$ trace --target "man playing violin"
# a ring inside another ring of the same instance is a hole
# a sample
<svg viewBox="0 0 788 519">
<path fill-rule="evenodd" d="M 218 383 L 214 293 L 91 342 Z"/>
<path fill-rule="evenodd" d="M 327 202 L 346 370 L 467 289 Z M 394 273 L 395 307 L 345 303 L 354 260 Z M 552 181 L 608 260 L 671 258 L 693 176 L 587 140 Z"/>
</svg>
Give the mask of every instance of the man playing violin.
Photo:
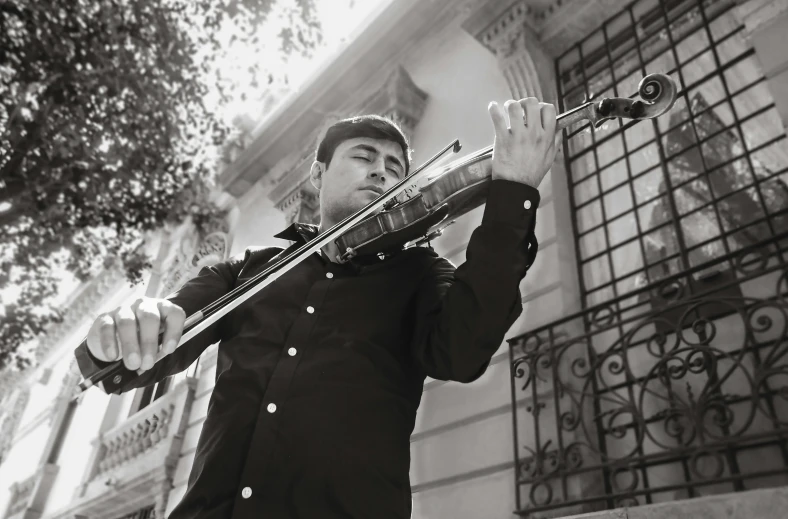
<svg viewBox="0 0 788 519">
<path fill-rule="evenodd" d="M 87 344 L 74 352 L 85 377 L 121 358 L 128 376 L 120 387 L 105 381 L 107 393 L 148 386 L 189 367 L 209 345 L 219 341 L 216 378 L 185 494 L 169 518 L 380 518 L 405 519 L 411 516 L 410 442 L 425 377 L 468 383 L 480 378 L 522 309 L 519 286 L 536 254 L 533 238 L 540 183 L 552 165 L 558 149 L 555 107 L 528 98 L 488 106 L 495 133 L 492 162 L 492 179 L 481 223 L 470 236 L 465 263 L 456 268 L 430 248 L 413 247 L 382 257 L 361 255 L 340 263 L 334 243 L 301 262 L 261 292 L 186 343 L 177 347 L 186 318 L 250 279 L 285 252 L 279 247 L 249 247 L 242 253 L 203 270 L 167 299 L 144 297 L 99 316 L 90 328 Z M 309 175 L 320 196 L 320 226 L 296 223 L 276 236 L 301 245 L 370 203 L 410 172 L 409 143 L 397 126 L 386 118 L 366 116 L 341 121 L 330 127 L 319 146 Z M 159 352 L 158 333 L 162 329 L 164 343 Z"/>
</svg>

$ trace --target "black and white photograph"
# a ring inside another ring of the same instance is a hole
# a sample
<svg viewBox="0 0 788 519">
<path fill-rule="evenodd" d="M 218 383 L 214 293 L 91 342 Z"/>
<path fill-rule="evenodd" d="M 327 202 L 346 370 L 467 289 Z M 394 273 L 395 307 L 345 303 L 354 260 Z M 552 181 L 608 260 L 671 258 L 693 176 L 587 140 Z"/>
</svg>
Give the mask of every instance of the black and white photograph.
<svg viewBox="0 0 788 519">
<path fill-rule="evenodd" d="M 0 0 L 0 519 L 785 519 L 788 501 L 788 0 Z"/>
</svg>

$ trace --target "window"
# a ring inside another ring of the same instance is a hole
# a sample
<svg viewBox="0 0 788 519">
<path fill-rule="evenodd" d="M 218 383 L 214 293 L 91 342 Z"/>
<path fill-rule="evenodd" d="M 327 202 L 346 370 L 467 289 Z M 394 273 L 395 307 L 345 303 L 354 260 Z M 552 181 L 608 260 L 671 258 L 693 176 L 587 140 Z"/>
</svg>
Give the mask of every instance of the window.
<svg viewBox="0 0 788 519">
<path fill-rule="evenodd" d="M 788 188 L 786 170 L 788 154 L 783 127 L 754 54 L 733 15 L 734 3 L 692 0 L 642 0 L 630 6 L 556 60 L 559 95 L 564 112 L 591 98 L 632 96 L 641 77 L 657 71 L 671 76 L 680 88 L 676 104 L 669 113 L 651 121 L 611 121 L 592 134 L 589 124 L 568 129 L 566 140 L 568 178 L 572 201 L 582 294 L 586 305 L 624 294 L 748 246 L 771 240 L 788 226 Z M 695 277 L 700 284 L 726 277 L 719 267 L 714 272 L 701 270 Z"/>
</svg>

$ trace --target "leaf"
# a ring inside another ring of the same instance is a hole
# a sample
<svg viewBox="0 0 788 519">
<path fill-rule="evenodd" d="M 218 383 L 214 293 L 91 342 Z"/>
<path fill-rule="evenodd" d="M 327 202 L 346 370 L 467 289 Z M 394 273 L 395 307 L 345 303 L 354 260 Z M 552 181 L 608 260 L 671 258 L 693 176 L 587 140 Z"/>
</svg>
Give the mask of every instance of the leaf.
<svg viewBox="0 0 788 519">
<path fill-rule="evenodd" d="M 223 35 L 229 31 L 238 42 L 258 41 L 259 24 L 272 12 L 275 0 L 235 0 L 227 4 L 205 0 L 158 0 L 71 2 L 60 0 L 41 0 L 23 3 L 3 3 L 0 31 L 0 207 L 10 203 L 11 209 L 0 212 L 0 278 L 19 288 L 21 296 L 11 305 L 3 303 L 5 314 L 0 321 L 0 369 L 18 361 L 19 347 L 56 322 L 58 314 L 49 302 L 56 286 L 55 268 L 64 268 L 80 279 L 89 280 L 97 270 L 120 263 L 130 281 L 142 282 L 149 261 L 137 253 L 144 234 L 192 216 L 198 228 L 209 229 L 222 215 L 208 200 L 218 159 L 231 128 L 219 117 L 220 109 L 206 104 L 206 94 L 217 91 L 223 101 L 238 97 L 236 87 L 221 73 L 218 64 L 227 57 Z M 284 52 L 299 52 L 319 39 L 319 31 L 312 31 L 314 4 L 303 0 L 285 35 L 304 34 L 297 48 L 282 41 Z M 268 85 L 276 83 L 274 75 L 268 74 Z"/>
</svg>

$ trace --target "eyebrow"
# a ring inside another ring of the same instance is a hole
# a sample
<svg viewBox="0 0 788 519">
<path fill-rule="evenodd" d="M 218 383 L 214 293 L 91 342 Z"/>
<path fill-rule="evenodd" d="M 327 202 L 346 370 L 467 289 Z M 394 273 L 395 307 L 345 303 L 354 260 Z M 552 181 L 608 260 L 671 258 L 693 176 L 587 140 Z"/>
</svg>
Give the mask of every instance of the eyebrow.
<svg viewBox="0 0 788 519">
<path fill-rule="evenodd" d="M 381 152 L 373 146 L 365 144 L 357 144 L 350 149 L 352 150 L 359 149 L 377 154 Z M 404 166 L 401 162 L 396 156 L 392 155 L 386 155 L 386 160 L 394 162 L 398 166 L 404 171 Z"/>
</svg>

